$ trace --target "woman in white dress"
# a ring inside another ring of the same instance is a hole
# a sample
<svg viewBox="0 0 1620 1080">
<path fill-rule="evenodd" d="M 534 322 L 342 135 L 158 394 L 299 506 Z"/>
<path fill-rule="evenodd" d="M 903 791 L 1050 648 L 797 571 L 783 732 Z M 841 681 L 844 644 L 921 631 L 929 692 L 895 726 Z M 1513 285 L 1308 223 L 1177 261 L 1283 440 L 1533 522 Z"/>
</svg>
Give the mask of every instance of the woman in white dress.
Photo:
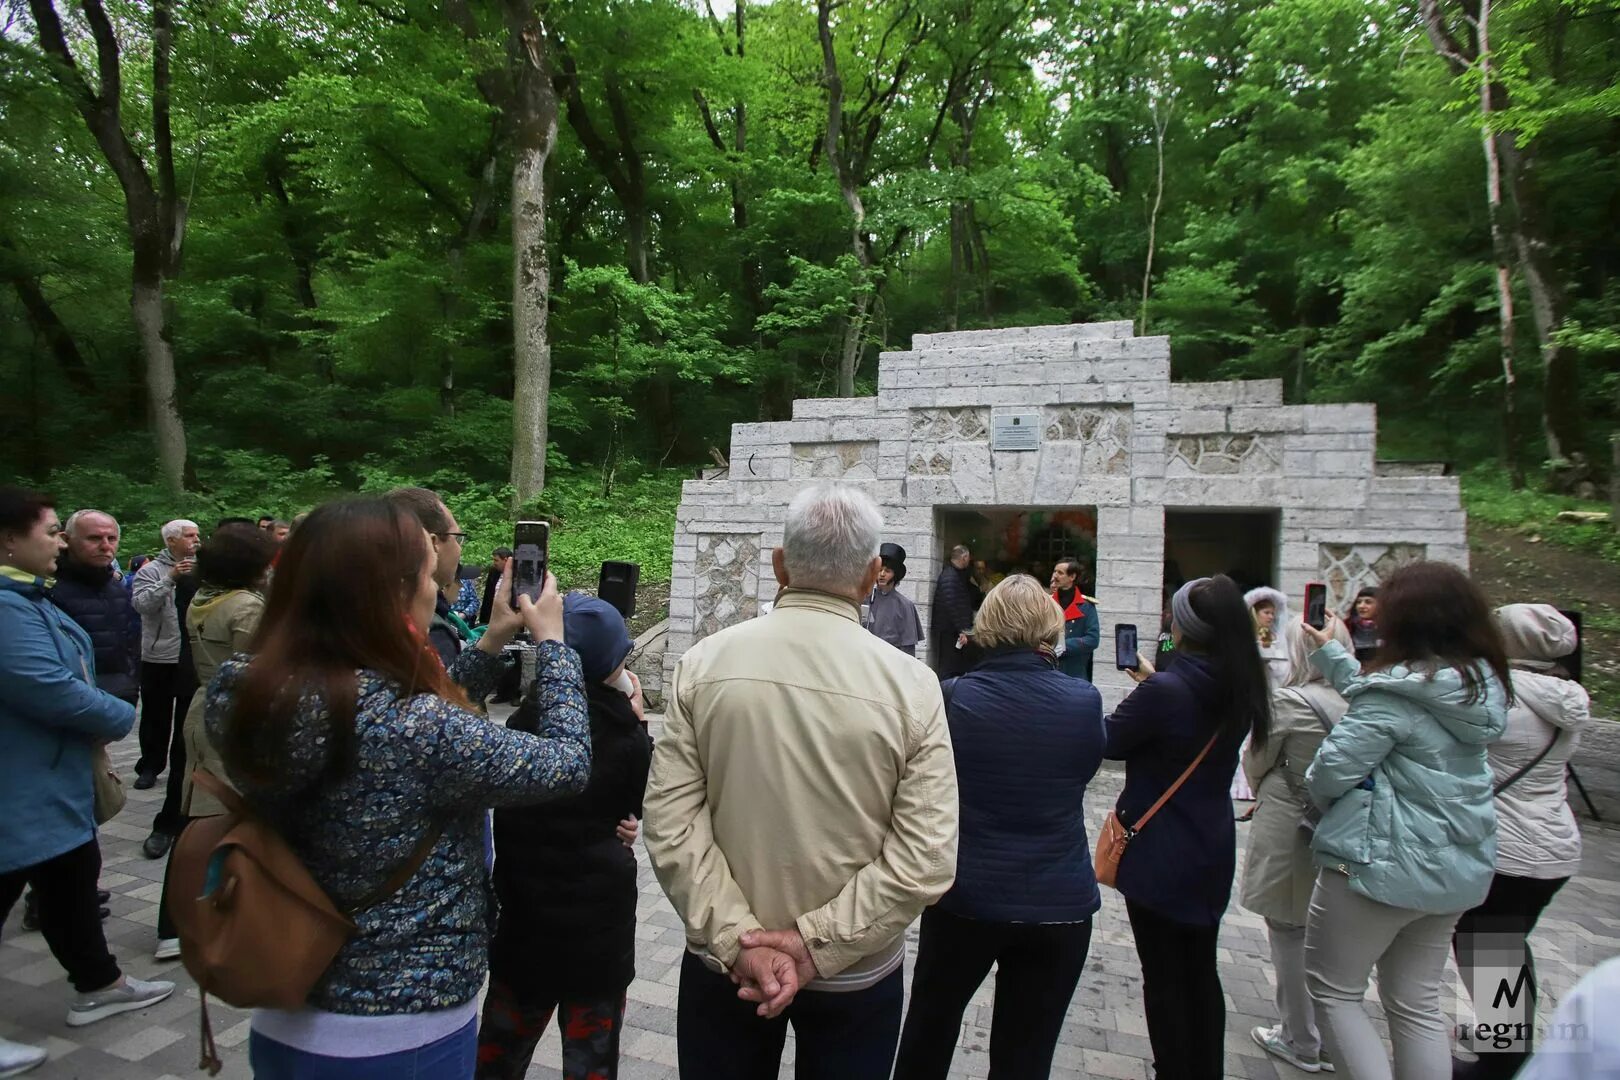
<svg viewBox="0 0 1620 1080">
<path fill-rule="evenodd" d="M 1287 597 L 1281 591 L 1268 587 L 1258 587 L 1247 592 L 1244 598 L 1254 622 L 1258 647 L 1269 677 L 1271 689 L 1275 690 L 1287 682 L 1290 674 L 1290 661 L 1283 631 L 1288 621 Z M 1252 802 L 1255 797 L 1241 766 L 1233 777 L 1230 794 L 1234 800 Z M 1254 814 L 1252 809 L 1239 820 L 1247 820 Z M 1249 749 L 1246 741 L 1244 751 Z"/>
</svg>

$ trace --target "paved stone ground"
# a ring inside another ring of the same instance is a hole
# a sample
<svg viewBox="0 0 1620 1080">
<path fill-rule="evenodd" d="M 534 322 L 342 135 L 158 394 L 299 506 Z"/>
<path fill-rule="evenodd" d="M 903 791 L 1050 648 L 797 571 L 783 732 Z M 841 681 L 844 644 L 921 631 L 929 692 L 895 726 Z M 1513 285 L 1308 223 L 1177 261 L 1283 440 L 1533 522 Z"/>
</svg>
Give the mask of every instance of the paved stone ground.
<svg viewBox="0 0 1620 1080">
<path fill-rule="evenodd" d="M 103 885 L 114 893 L 107 935 L 123 966 L 139 978 L 176 978 L 182 987 L 171 999 L 154 1008 L 73 1030 L 63 1024 L 71 990 L 39 934 L 20 931 L 20 904 L 0 938 L 0 1035 L 49 1047 L 52 1060 L 29 1075 L 51 1080 L 173 1080 L 201 1075 L 197 1071 L 197 997 L 180 964 L 159 964 L 151 958 L 163 863 L 145 860 L 139 849 L 161 797 L 161 788 L 132 794 L 128 809 L 102 831 Z M 1053 1078 L 1152 1076 L 1134 947 L 1118 895 L 1106 889 L 1091 953 L 1058 1047 Z M 1584 873 L 1563 889 L 1538 927 L 1535 942 L 1545 1010 L 1599 960 L 1620 953 L 1620 828 L 1588 826 Z M 631 985 L 621 1076 L 631 1080 L 676 1078 L 675 1007 L 683 933 L 639 849 L 641 893 L 637 980 Z M 1256 1080 L 1304 1075 L 1265 1056 L 1247 1037 L 1250 1026 L 1273 1022 L 1272 982 L 1262 921 L 1234 906 L 1224 922 L 1221 937 L 1221 974 L 1228 1000 L 1227 1075 Z M 986 1077 L 993 975 L 967 1012 L 952 1077 Z M 225 1064 L 224 1080 L 247 1078 L 247 1014 L 213 1003 L 210 1008 Z M 1087 805 L 1093 828 L 1118 791 L 1122 776 L 1109 770 L 1096 779 Z M 560 1048 L 554 1028 L 542 1043 L 529 1078 L 559 1078 Z M 114 761 L 130 776 L 137 749 L 133 737 L 114 748 Z"/>
</svg>

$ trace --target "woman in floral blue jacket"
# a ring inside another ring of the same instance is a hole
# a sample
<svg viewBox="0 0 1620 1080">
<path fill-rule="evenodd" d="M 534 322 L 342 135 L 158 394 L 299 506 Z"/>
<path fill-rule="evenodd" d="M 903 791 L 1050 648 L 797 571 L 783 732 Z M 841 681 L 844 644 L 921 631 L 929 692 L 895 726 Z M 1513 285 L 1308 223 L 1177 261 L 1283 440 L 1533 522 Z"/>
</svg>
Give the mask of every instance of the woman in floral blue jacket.
<svg viewBox="0 0 1620 1080">
<path fill-rule="evenodd" d="M 496 914 L 485 851 L 486 808 L 531 803 L 583 790 L 590 773 L 590 738 L 579 659 L 562 641 L 562 604 L 550 577 L 539 602 L 499 608 L 479 648 L 466 650 L 447 674 L 424 636 L 436 601 L 434 541 L 413 517 L 378 499 L 351 499 L 311 512 L 283 551 L 252 656 L 226 662 L 209 688 L 205 718 L 232 780 L 257 812 L 279 829 L 335 903 L 350 906 L 380 886 L 433 829 L 441 832 L 423 866 L 396 894 L 356 915 L 358 928 L 300 1010 L 255 1010 L 249 1054 L 256 1078 L 312 1080 L 410 1076 L 431 1080 L 469 1077 L 475 1064 L 477 995 L 485 979 L 489 938 Z M 507 730 L 471 710 L 468 699 L 486 695 L 501 671 L 500 650 L 522 624 L 539 643 L 538 734 Z"/>
</svg>

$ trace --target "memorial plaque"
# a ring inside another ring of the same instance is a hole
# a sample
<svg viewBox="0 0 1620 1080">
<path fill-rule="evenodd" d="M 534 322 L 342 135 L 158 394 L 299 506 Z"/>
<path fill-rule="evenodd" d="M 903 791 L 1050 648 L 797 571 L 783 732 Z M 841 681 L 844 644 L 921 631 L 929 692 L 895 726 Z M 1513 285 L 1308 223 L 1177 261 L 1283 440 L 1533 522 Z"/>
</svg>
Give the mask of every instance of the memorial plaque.
<svg viewBox="0 0 1620 1080">
<path fill-rule="evenodd" d="M 996 451 L 1035 451 L 1040 448 L 1042 419 L 1040 412 L 993 414 L 991 428 L 991 450 Z"/>
</svg>

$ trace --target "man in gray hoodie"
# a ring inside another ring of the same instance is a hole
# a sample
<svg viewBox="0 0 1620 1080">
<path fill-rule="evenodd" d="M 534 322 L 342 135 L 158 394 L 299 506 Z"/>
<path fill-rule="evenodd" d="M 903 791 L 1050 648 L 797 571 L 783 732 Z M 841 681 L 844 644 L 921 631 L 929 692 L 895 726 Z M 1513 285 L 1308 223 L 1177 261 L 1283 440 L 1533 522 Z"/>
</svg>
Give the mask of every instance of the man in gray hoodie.
<svg viewBox="0 0 1620 1080">
<path fill-rule="evenodd" d="M 176 601 L 176 586 L 180 578 L 192 571 L 200 539 L 197 523 L 183 518 L 167 522 L 160 532 L 166 548 L 142 566 L 132 581 L 132 602 L 142 621 L 140 698 L 142 706 L 139 728 L 140 756 L 137 763 L 136 789 L 151 789 L 169 761 L 172 741 L 178 741 L 193 691 L 186 673 L 180 672 L 181 628 Z"/>
</svg>

